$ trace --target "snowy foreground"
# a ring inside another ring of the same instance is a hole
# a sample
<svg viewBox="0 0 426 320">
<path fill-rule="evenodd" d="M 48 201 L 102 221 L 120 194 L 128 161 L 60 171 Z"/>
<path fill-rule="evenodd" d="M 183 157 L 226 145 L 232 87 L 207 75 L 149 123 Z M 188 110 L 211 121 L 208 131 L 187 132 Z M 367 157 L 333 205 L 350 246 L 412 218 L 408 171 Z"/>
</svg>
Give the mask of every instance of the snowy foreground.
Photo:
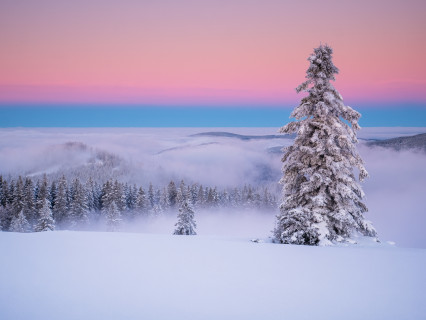
<svg viewBox="0 0 426 320">
<path fill-rule="evenodd" d="M 272 244 L 266 239 L 259 243 L 251 242 L 249 238 L 236 238 L 212 236 L 178 236 L 153 234 L 56 231 L 52 232 L 25 234 L 0 232 L 0 250 L 2 257 L 0 268 L 0 319 L 246 319 L 426 319 L 424 292 L 426 285 L 426 249 L 399 248 L 386 243 L 378 244 L 369 239 L 356 246 L 336 247 L 310 247 Z"/>
</svg>

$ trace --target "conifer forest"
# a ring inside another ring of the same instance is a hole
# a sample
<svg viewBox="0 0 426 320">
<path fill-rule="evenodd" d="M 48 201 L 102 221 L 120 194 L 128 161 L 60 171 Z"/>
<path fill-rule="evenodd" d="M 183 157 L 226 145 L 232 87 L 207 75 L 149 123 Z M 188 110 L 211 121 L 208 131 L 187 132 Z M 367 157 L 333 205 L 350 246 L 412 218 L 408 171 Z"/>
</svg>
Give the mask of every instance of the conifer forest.
<svg viewBox="0 0 426 320">
<path fill-rule="evenodd" d="M 114 180 L 108 180 L 103 183 L 99 183 L 90 178 L 83 182 L 76 178 L 68 182 L 64 175 L 58 180 L 49 181 L 45 174 L 41 179 L 34 180 L 29 177 L 24 178 L 19 175 L 16 179 L 0 177 L 0 222 L 2 231 L 32 232 L 57 229 L 90 230 L 91 226 L 100 222 L 107 223 L 106 231 L 118 231 L 122 221 L 130 222 L 142 218 L 154 219 L 162 215 L 177 215 L 180 207 L 186 203 L 197 209 L 239 208 L 246 209 L 258 209 L 273 212 L 277 205 L 276 195 L 266 187 L 254 187 L 249 185 L 227 189 L 205 186 L 195 183 L 186 185 L 182 179 L 178 184 L 172 181 L 166 186 L 155 186 L 151 183 L 146 187 L 132 185 Z"/>
</svg>

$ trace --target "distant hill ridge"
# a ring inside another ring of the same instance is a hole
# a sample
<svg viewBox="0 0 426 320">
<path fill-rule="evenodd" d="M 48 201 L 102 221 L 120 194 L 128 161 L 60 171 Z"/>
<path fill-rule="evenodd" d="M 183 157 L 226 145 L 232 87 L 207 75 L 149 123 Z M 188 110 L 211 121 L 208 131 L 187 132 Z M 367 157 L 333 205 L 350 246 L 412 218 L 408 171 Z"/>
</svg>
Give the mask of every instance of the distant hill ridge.
<svg viewBox="0 0 426 320">
<path fill-rule="evenodd" d="M 208 136 L 211 137 L 219 137 L 236 138 L 242 140 L 258 140 L 277 139 L 291 139 L 295 138 L 295 135 L 283 135 L 285 134 L 279 135 L 244 135 L 227 132 L 201 132 L 203 133 L 199 133 L 190 135 L 192 137 Z"/>
<path fill-rule="evenodd" d="M 360 138 L 360 140 L 365 140 L 367 145 L 371 147 L 374 146 L 378 146 L 386 148 L 391 148 L 395 150 L 420 150 L 426 153 L 426 132 L 421 134 L 411 136 L 399 137 L 389 139 L 381 140 L 364 139 Z M 203 132 L 199 133 L 190 135 L 192 137 L 221 137 L 238 139 L 243 141 L 256 140 L 288 139 L 294 139 L 296 135 L 244 135 L 228 132 Z M 269 148 L 267 152 L 274 153 L 282 153 L 282 146 L 276 146 L 278 147 Z"/>
<path fill-rule="evenodd" d="M 404 137 L 400 137 L 383 140 L 377 141 L 372 141 L 367 143 L 368 146 L 378 146 L 387 148 L 391 148 L 395 150 L 399 150 L 416 149 L 421 151 L 426 152 L 426 133 L 419 134 L 412 136 Z"/>
</svg>

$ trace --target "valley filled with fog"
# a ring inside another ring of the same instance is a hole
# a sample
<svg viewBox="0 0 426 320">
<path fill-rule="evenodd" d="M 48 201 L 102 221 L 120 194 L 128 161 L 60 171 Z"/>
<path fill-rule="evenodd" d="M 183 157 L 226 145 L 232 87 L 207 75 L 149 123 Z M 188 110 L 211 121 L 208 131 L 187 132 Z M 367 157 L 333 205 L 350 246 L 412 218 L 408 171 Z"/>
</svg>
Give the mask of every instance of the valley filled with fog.
<svg viewBox="0 0 426 320">
<path fill-rule="evenodd" d="M 277 134 L 277 128 L 61 128 L 23 129 L 1 129 L 0 148 L 0 173 L 4 179 L 14 180 L 19 176 L 28 177 L 36 181 L 46 173 L 49 180 L 59 179 L 64 174 L 69 181 L 77 177 L 83 182 L 91 178 L 100 183 L 112 179 L 146 188 L 151 184 L 160 189 L 173 180 L 177 185 L 183 179 L 187 185 L 195 184 L 222 190 L 252 186 L 256 188 L 268 188 L 279 200 L 281 188 L 278 184 L 281 174 L 281 148 L 291 145 L 293 137 Z M 366 216 L 376 228 L 382 241 L 395 241 L 398 246 L 426 248 L 426 236 L 423 231 L 426 217 L 422 198 L 426 190 L 426 155 L 423 151 L 414 149 L 398 150 L 370 145 L 370 141 L 377 141 L 397 137 L 409 136 L 426 132 L 425 128 L 363 128 L 358 135 L 360 142 L 358 147 L 370 176 L 363 185 L 369 210 Z M 242 208 L 218 208 L 206 210 L 201 210 L 196 218 L 200 234 L 213 235 L 240 235 L 258 237 L 269 236 L 274 224 L 276 211 L 249 210 Z M 126 226 L 127 231 L 155 233 L 171 233 L 176 217 L 172 214 L 150 222 Z"/>
</svg>

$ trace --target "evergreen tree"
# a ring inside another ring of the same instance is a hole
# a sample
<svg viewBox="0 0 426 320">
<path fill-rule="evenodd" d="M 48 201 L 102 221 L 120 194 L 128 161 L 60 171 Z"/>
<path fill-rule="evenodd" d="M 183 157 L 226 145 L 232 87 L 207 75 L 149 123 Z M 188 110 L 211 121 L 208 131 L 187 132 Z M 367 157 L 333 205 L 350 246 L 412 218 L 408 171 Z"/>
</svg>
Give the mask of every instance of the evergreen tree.
<svg viewBox="0 0 426 320">
<path fill-rule="evenodd" d="M 147 210 L 147 202 L 145 192 L 143 188 L 141 187 L 140 187 L 137 194 L 136 203 L 136 209 L 139 214 L 146 214 Z"/>
<path fill-rule="evenodd" d="M 229 200 L 229 195 L 227 191 L 228 190 L 223 190 L 222 192 L 218 192 L 218 206 L 222 208 L 227 207 Z"/>
<path fill-rule="evenodd" d="M 166 188 L 164 188 L 160 196 L 160 202 L 159 204 L 162 209 L 162 210 L 167 212 L 170 208 L 169 196 L 168 192 Z"/>
<path fill-rule="evenodd" d="M 206 202 L 207 206 L 213 206 L 214 200 L 213 189 L 210 187 L 208 190 L 207 196 L 206 198 Z"/>
<path fill-rule="evenodd" d="M 125 187 L 126 190 L 127 188 L 127 191 L 125 195 L 126 199 L 126 203 L 127 209 L 132 211 L 135 209 L 136 205 L 137 189 L 135 184 L 132 188 L 132 186 Z M 125 185 L 127 186 L 127 184 Z"/>
<path fill-rule="evenodd" d="M 116 204 L 117 207 L 120 212 L 122 212 L 125 210 L 126 206 L 126 200 L 125 195 L 123 191 L 123 185 L 116 180 L 115 181 L 113 187 L 113 200 Z"/>
<path fill-rule="evenodd" d="M 119 211 L 117 206 L 113 200 L 106 209 L 105 216 L 106 214 L 107 224 L 107 231 L 109 231 L 114 232 L 119 231 L 120 226 L 122 221 L 120 211 Z"/>
<path fill-rule="evenodd" d="M 276 204 L 273 195 L 269 192 L 268 188 L 265 188 L 264 191 L 263 195 L 262 204 L 263 208 L 268 209 L 272 209 L 276 207 Z"/>
<path fill-rule="evenodd" d="M 364 219 L 363 215 L 368 209 L 362 201 L 364 194 L 353 173 L 353 166 L 359 170 L 359 180 L 362 181 L 368 174 L 356 149 L 356 131 L 360 129 L 358 122 L 360 114 L 344 104 L 341 96 L 330 82 L 338 72 L 332 61 L 332 49 L 326 45 L 320 45 L 308 59 L 310 63 L 305 82 L 297 88 L 297 92 L 306 91 L 308 94 L 294 110 L 290 117 L 297 119 L 281 128 L 280 132 L 288 134 L 297 133 L 294 144 L 286 149 L 283 158 L 283 177 L 280 182 L 283 186 L 283 197 L 274 234 L 276 241 L 283 243 L 315 245 L 322 244 L 329 244 L 333 241 L 343 241 L 356 232 L 369 236 L 375 236 L 376 232 L 369 222 Z"/>
<path fill-rule="evenodd" d="M 44 174 L 43 177 L 41 184 L 38 180 L 37 184 L 38 186 L 36 196 L 36 205 L 37 213 L 39 214 L 40 211 L 44 204 L 44 200 L 47 199 L 48 199 L 49 195 L 48 188 L 48 183 L 46 174 Z"/>
<path fill-rule="evenodd" d="M 195 204 L 197 208 L 203 207 L 205 204 L 204 190 L 202 185 L 200 185 L 198 191 L 197 196 L 197 200 Z"/>
<path fill-rule="evenodd" d="M 53 207 L 53 217 L 57 224 L 60 226 L 64 223 L 65 223 L 68 217 L 68 202 L 67 191 L 68 187 L 66 179 L 64 175 L 59 179 L 56 196 L 56 200 L 55 203 Z"/>
<path fill-rule="evenodd" d="M 155 204 L 155 200 L 154 189 L 152 183 L 149 184 L 148 193 L 148 208 L 149 210 L 153 208 Z"/>
<path fill-rule="evenodd" d="M 40 180 L 37 180 L 34 188 L 34 197 L 37 202 L 38 196 L 38 195 L 40 187 Z"/>
<path fill-rule="evenodd" d="M 161 191 L 158 189 L 156 189 L 154 195 L 154 204 L 161 207 L 161 203 L 160 205 L 161 199 Z"/>
<path fill-rule="evenodd" d="M 88 220 L 87 200 L 84 188 L 78 178 L 73 181 L 72 188 L 73 192 L 70 205 L 70 211 L 71 227 L 82 226 L 87 225 L 89 218 Z"/>
<path fill-rule="evenodd" d="M 190 189 L 191 199 L 193 206 L 198 202 L 198 195 L 199 185 L 196 183 L 195 183 L 191 185 Z"/>
<path fill-rule="evenodd" d="M 191 201 L 191 196 L 188 192 L 188 194 L 184 195 L 179 210 L 177 223 L 175 224 L 176 228 L 173 235 L 196 235 L 195 228 L 196 230 L 196 223 L 194 219 L 194 212 L 193 207 Z"/>
<path fill-rule="evenodd" d="M 241 205 L 241 199 L 242 197 L 241 192 L 238 188 L 234 188 L 231 194 L 231 199 L 230 203 L 232 207 L 237 208 L 239 208 Z"/>
<path fill-rule="evenodd" d="M 113 188 L 112 183 L 109 181 L 107 181 L 103 186 L 101 193 L 101 203 L 102 209 L 105 208 L 109 207 L 114 199 Z"/>
<path fill-rule="evenodd" d="M 261 208 L 262 206 L 262 200 L 261 196 L 258 192 L 254 192 L 253 195 L 253 207 L 257 209 Z"/>
<path fill-rule="evenodd" d="M 3 191 L 4 193 L 3 188 L 3 177 L 0 173 L 0 206 L 4 206 L 2 202 L 3 196 L 4 198 Z"/>
<path fill-rule="evenodd" d="M 26 217 L 30 224 L 34 224 L 35 223 L 36 215 L 35 200 L 34 193 L 34 186 L 32 181 L 30 178 L 26 178 L 26 180 L 24 186 L 24 193 L 23 208 L 25 217 Z"/>
<path fill-rule="evenodd" d="M 54 181 L 52 181 L 49 191 L 48 199 L 50 203 L 52 209 L 55 205 L 57 194 L 57 189 L 56 182 Z"/>
<path fill-rule="evenodd" d="M 170 181 L 167 188 L 168 198 L 168 202 L 170 205 L 170 206 L 172 209 L 176 207 L 177 197 L 177 189 L 175 183 L 172 181 Z"/>
<path fill-rule="evenodd" d="M 36 232 L 51 231 L 55 230 L 55 223 L 53 218 L 51 208 L 50 210 L 51 205 L 49 201 L 50 200 L 44 199 L 44 204 L 40 211 L 40 215 L 38 221 L 38 222 L 34 229 Z"/>
<path fill-rule="evenodd" d="M 255 206 L 255 200 L 252 187 L 249 185 L 246 190 L 247 190 L 245 197 L 245 207 L 251 208 Z"/>
<path fill-rule="evenodd" d="M 184 180 L 181 180 L 179 187 L 178 186 L 176 200 L 178 206 L 181 207 L 185 198 L 186 188 L 186 184 L 185 186 Z"/>
<path fill-rule="evenodd" d="M 217 187 L 213 187 L 215 188 L 211 189 L 211 205 L 214 207 L 218 207 L 220 199 L 219 200 L 219 195 L 217 191 Z M 209 194 L 210 196 L 210 192 L 209 190 Z"/>
<path fill-rule="evenodd" d="M 18 216 L 18 215 L 24 208 L 24 184 L 21 176 L 19 176 L 13 189 L 12 208 L 13 208 L 14 216 Z"/>
<path fill-rule="evenodd" d="M 35 194 L 35 214 L 31 222 L 33 225 L 37 222 L 40 215 L 41 208 L 42 208 L 44 204 L 44 200 L 49 198 L 49 191 L 48 182 L 46 174 L 44 174 L 42 180 L 37 180 L 37 182 L 34 194 Z"/>
<path fill-rule="evenodd" d="M 10 182 L 9 189 L 9 190 L 7 194 L 7 203 L 5 204 L 8 204 L 12 206 L 14 201 L 15 189 L 15 184 L 13 180 Z"/>
<path fill-rule="evenodd" d="M 94 209 L 97 211 L 101 211 L 102 207 L 102 187 L 96 182 L 94 182 L 94 189 L 93 193 L 94 197 Z"/>
<path fill-rule="evenodd" d="M 8 183 L 1 175 L 0 178 L 0 205 L 4 207 L 6 207 L 8 201 L 9 195 L 9 188 Z"/>
<path fill-rule="evenodd" d="M 10 230 L 10 226 L 14 216 L 13 213 L 13 211 L 10 204 L 6 204 L 6 206 L 0 206 L 0 228 L 2 231 L 6 231 Z"/>
<path fill-rule="evenodd" d="M 90 177 L 86 183 L 85 190 L 86 188 L 87 204 L 87 208 L 89 212 L 91 211 L 95 211 L 96 209 L 96 194 L 95 185 L 93 179 Z"/>
<path fill-rule="evenodd" d="M 11 222 L 9 230 L 13 232 L 21 232 L 21 233 L 30 231 L 30 226 L 24 214 L 23 210 L 21 210 L 18 214 L 14 216 Z"/>
</svg>

